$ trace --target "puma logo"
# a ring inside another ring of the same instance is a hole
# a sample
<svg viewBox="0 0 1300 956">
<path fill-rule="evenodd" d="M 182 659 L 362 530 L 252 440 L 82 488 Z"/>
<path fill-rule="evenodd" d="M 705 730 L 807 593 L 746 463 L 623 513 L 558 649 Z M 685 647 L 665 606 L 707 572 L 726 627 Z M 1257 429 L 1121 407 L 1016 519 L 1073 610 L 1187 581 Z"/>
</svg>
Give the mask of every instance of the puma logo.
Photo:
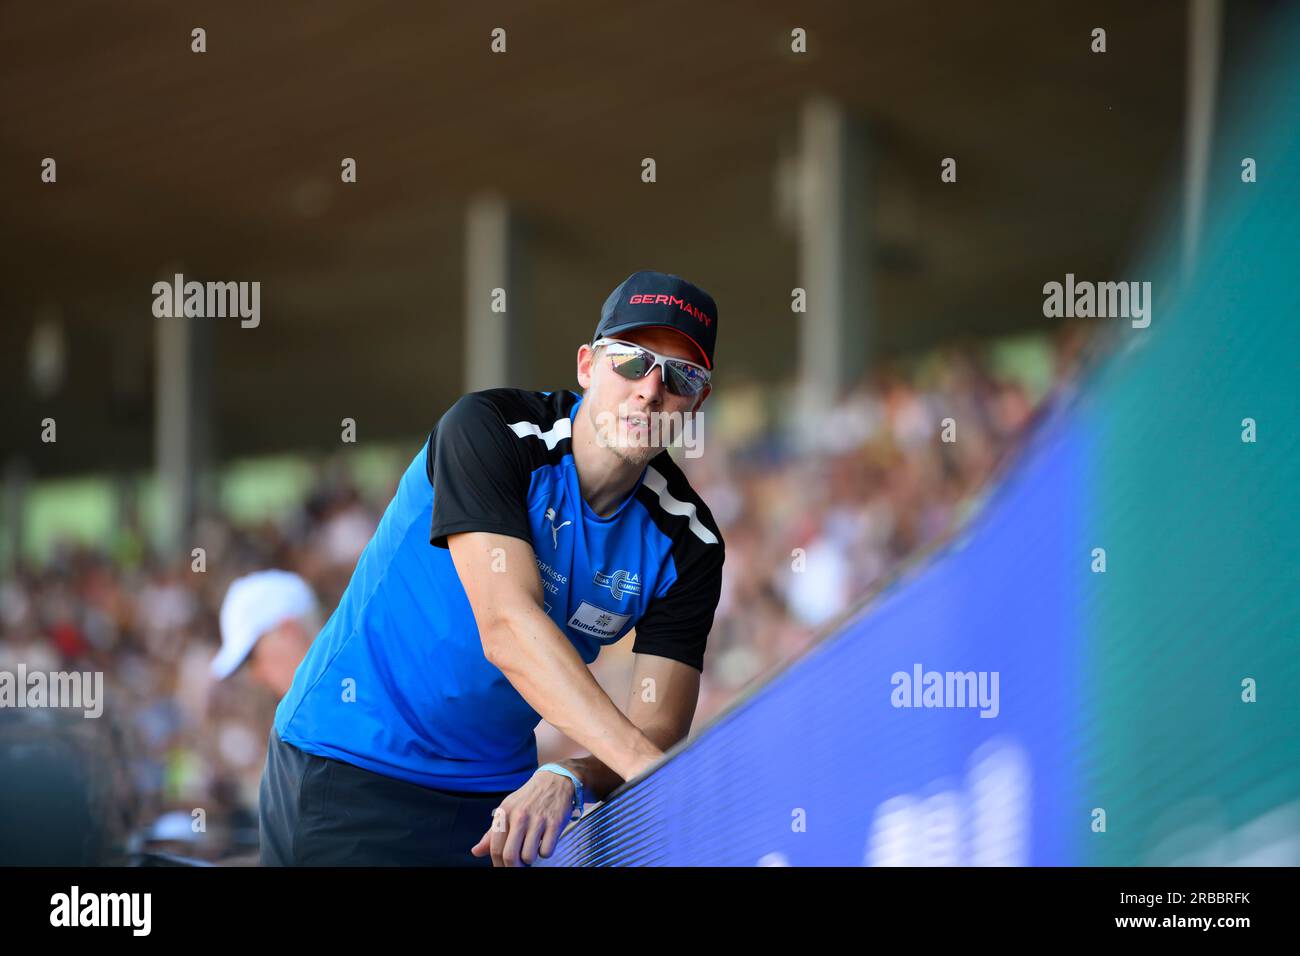
<svg viewBox="0 0 1300 956">
<path fill-rule="evenodd" d="M 571 521 L 567 520 L 557 525 L 552 523 L 551 527 L 553 539 L 553 548 L 558 549 L 558 531 L 564 527 L 571 524 Z M 553 507 L 546 509 L 545 517 L 549 522 L 553 522 L 558 515 Z"/>
</svg>

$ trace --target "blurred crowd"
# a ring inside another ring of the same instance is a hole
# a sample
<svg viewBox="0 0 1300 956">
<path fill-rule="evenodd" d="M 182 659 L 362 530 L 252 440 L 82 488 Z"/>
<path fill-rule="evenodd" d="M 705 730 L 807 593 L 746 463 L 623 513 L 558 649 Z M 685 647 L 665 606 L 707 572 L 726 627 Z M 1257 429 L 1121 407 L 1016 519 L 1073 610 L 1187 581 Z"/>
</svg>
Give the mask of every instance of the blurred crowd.
<svg viewBox="0 0 1300 956">
<path fill-rule="evenodd" d="M 723 381 L 709 401 L 701 457 L 674 454 L 722 529 L 727 549 L 723 591 L 706 657 L 695 730 L 813 643 L 837 619 L 914 557 L 939 543 L 968 510 L 1040 406 L 1075 375 L 1087 337 L 1078 326 L 1063 328 L 1049 344 L 1049 379 L 1035 384 L 994 368 L 984 344 L 963 344 L 877 368 L 814 427 L 802 419 L 794 387 L 729 386 Z M 328 617 L 401 476 L 396 471 L 386 495 L 363 496 L 338 458 L 320 464 L 311 494 L 285 518 L 241 526 L 218 514 L 204 515 L 194 537 L 205 549 L 203 572 L 196 574 L 191 554 L 166 562 L 151 554 L 137 522 L 125 521 L 114 539 L 98 547 L 62 543 L 41 567 L 21 564 L 0 580 L 0 671 L 103 671 L 110 707 L 89 733 L 99 734 L 100 786 L 123 795 L 120 836 L 127 843 L 204 859 L 255 859 L 257 791 L 276 699 L 241 673 L 215 683 L 208 670 L 219 643 L 218 613 L 228 585 L 237 576 L 269 566 L 296 571 L 313 586 Z M 605 649 L 592 671 L 620 707 L 629 695 L 632 640 Z M 583 751 L 544 722 L 537 730 L 539 757 L 543 763 Z M 943 441 L 942 420 L 952 418 L 956 441 Z"/>
</svg>

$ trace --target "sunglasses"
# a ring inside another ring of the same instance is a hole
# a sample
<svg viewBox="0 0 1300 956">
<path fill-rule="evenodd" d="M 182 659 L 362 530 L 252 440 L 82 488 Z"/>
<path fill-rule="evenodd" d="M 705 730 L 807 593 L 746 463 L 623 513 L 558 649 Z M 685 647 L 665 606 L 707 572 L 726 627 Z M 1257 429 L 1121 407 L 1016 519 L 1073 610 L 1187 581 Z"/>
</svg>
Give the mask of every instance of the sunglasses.
<svg viewBox="0 0 1300 956">
<path fill-rule="evenodd" d="M 684 360 L 663 355 L 640 345 L 609 338 L 601 338 L 592 343 L 592 349 L 604 345 L 613 369 L 626 379 L 637 380 L 651 373 L 658 367 L 662 367 L 665 386 L 671 394 L 684 397 L 695 397 L 709 384 L 710 372 L 702 366 Z"/>
</svg>

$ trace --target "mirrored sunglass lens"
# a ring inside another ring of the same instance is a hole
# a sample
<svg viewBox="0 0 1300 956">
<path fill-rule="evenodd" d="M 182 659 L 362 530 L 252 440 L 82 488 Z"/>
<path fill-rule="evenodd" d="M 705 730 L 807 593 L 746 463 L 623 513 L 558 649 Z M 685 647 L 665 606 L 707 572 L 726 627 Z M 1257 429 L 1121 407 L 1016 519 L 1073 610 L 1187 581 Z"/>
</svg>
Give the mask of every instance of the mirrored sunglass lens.
<svg viewBox="0 0 1300 956">
<path fill-rule="evenodd" d="M 643 351 L 611 348 L 608 352 L 613 368 L 626 378 L 635 379 L 642 377 L 653 363 L 653 358 Z"/>
<path fill-rule="evenodd" d="M 691 396 L 697 394 L 702 388 L 706 380 L 700 370 L 692 366 L 671 362 L 667 362 L 666 366 L 670 372 L 668 385 L 673 393 L 682 396 Z"/>
</svg>

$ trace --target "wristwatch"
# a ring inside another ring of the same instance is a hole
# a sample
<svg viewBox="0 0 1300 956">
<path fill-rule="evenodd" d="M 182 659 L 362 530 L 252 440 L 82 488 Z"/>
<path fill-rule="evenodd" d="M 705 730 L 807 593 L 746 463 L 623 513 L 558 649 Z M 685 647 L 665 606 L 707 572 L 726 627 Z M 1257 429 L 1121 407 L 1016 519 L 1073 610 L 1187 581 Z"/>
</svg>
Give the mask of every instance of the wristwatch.
<svg viewBox="0 0 1300 956">
<path fill-rule="evenodd" d="M 573 781 L 575 788 L 570 820 L 577 819 L 581 817 L 585 801 L 585 796 L 583 783 L 576 775 L 566 768 L 556 763 L 548 763 L 538 767 L 538 772 L 544 770 L 564 776 Z"/>
</svg>

